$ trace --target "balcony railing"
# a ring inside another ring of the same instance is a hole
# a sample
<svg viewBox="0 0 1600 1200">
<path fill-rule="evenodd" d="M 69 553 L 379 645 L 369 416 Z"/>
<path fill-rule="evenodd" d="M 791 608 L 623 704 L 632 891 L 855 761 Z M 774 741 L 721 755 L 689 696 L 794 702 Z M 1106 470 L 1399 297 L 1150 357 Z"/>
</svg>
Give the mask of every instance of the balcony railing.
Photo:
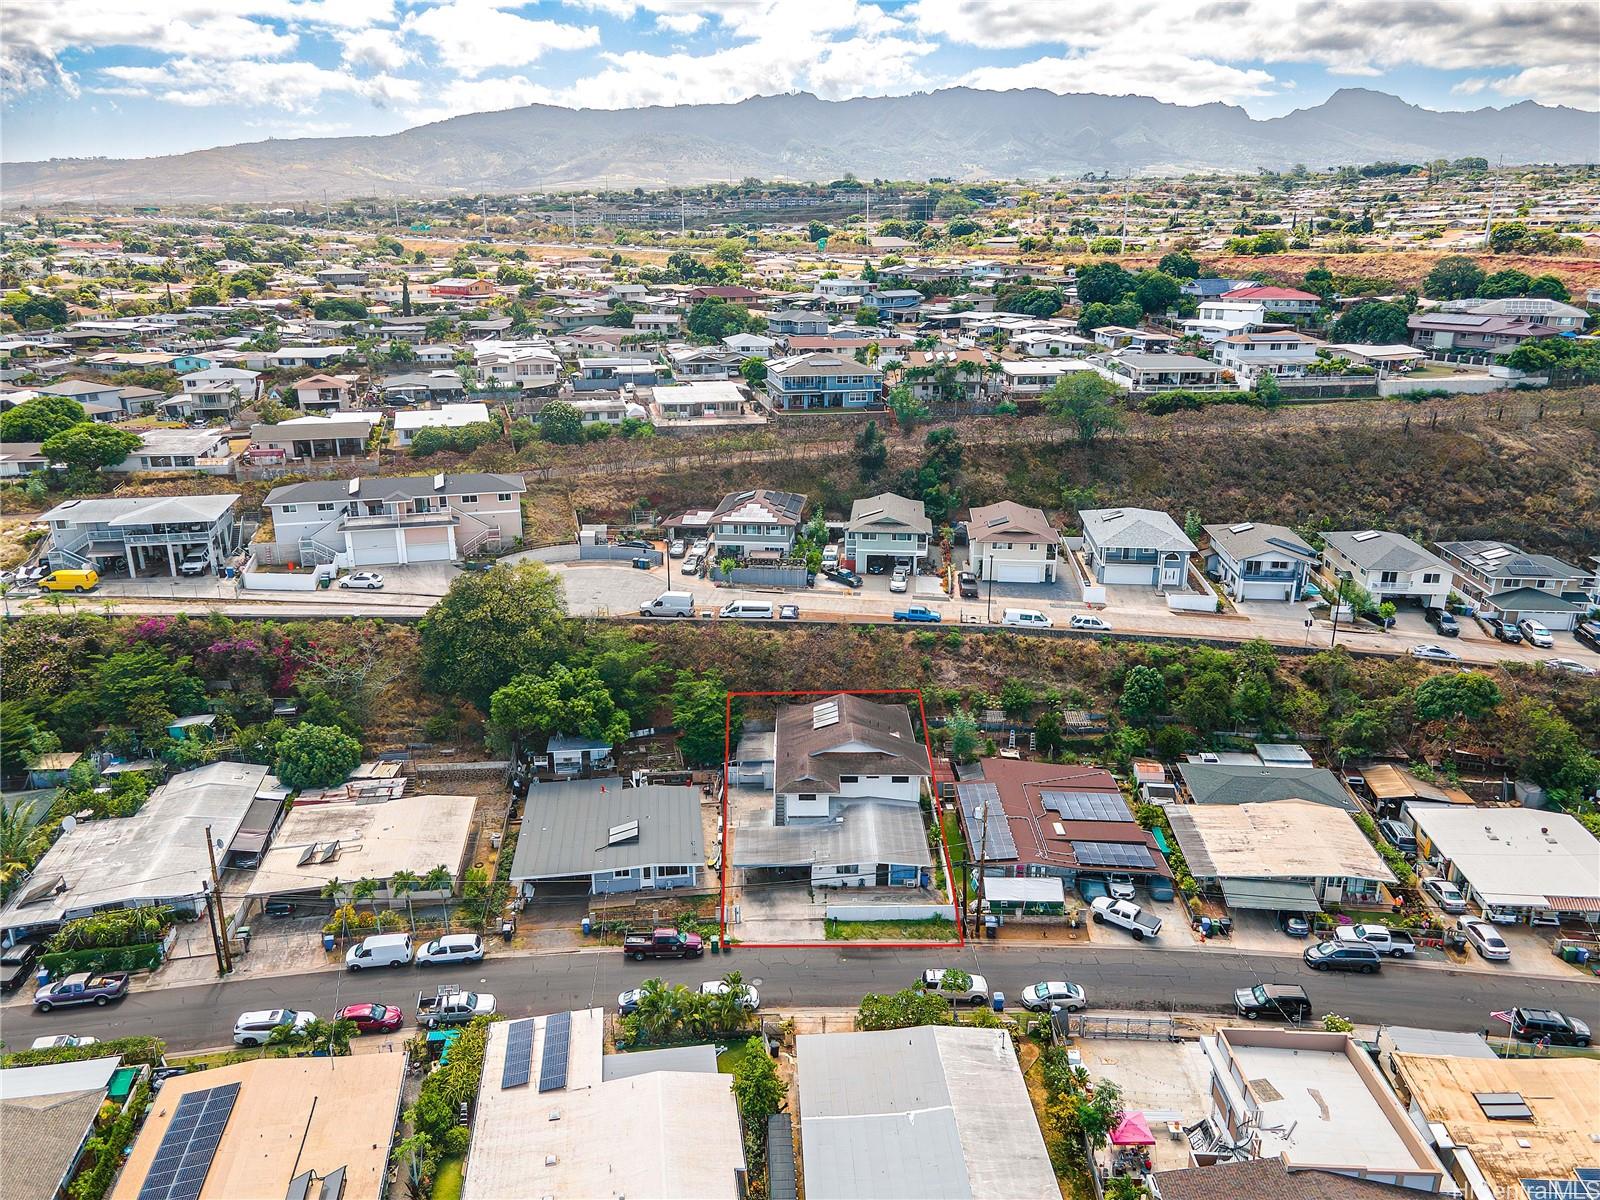
<svg viewBox="0 0 1600 1200">
<path fill-rule="evenodd" d="M 344 529 L 358 529 L 445 526 L 454 524 L 458 521 L 454 512 L 444 512 L 367 514 L 346 516 L 341 524 Z"/>
</svg>

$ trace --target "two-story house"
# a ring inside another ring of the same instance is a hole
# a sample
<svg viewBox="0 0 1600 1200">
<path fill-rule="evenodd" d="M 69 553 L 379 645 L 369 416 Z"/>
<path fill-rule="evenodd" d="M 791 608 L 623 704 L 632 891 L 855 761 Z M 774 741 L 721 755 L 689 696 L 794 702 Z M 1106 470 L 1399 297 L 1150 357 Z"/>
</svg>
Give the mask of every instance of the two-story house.
<svg viewBox="0 0 1600 1200">
<path fill-rule="evenodd" d="M 1281 377 L 1299 377 L 1305 375 L 1308 366 L 1316 361 L 1315 351 L 1321 344 L 1317 340 L 1296 332 L 1284 330 L 1241 333 L 1217 339 L 1214 352 L 1216 361 L 1242 378 L 1254 378 L 1266 373 Z"/>
<path fill-rule="evenodd" d="M 766 819 L 737 826 L 732 842 L 732 865 L 741 869 L 773 869 L 803 872 L 812 887 L 913 887 L 926 878 L 931 862 L 919 799 L 931 772 L 927 751 L 913 729 L 908 708 L 902 704 L 880 704 L 855 695 L 839 694 L 779 707 L 773 737 L 773 807 Z"/>
<path fill-rule="evenodd" d="M 967 523 L 970 568 L 981 578 L 1001 583 L 1053 583 L 1056 579 L 1060 536 L 1042 510 L 1003 500 L 995 504 L 973 508 L 969 511 Z"/>
<path fill-rule="evenodd" d="M 553 388 L 560 382 L 560 356 L 550 347 L 543 344 L 501 340 L 476 342 L 473 347 L 477 378 L 482 382 L 526 391 Z"/>
<path fill-rule="evenodd" d="M 105 572 L 116 562 L 126 562 L 131 579 L 165 564 L 175 577 L 179 563 L 192 551 L 204 550 L 213 568 L 238 547 L 234 510 L 240 498 L 234 493 L 171 497 L 143 497 L 67 500 L 39 518 L 50 527 L 48 557 L 54 569 L 91 567 Z"/>
<path fill-rule="evenodd" d="M 1456 589 L 1481 611 L 1513 623 L 1527 617 L 1540 622 L 1550 629 L 1571 630 L 1583 617 L 1588 609 L 1587 593 L 1591 573 L 1549 555 L 1529 554 L 1506 543 L 1484 540 L 1438 542 L 1434 545 L 1445 562 L 1452 568 Z"/>
<path fill-rule="evenodd" d="M 881 408 L 883 371 L 878 366 L 859 363 L 851 356 L 822 352 L 789 356 L 769 361 L 764 394 L 767 403 L 774 411 L 864 410 Z"/>
<path fill-rule="evenodd" d="M 1232 525 L 1210 524 L 1204 526 L 1207 542 L 1205 561 L 1207 573 L 1220 582 L 1233 601 L 1263 600 L 1296 601 L 1301 600 L 1307 582 L 1318 561 L 1318 554 L 1293 529 L 1268 523 L 1241 522 Z"/>
<path fill-rule="evenodd" d="M 805 495 L 764 489 L 731 493 L 724 497 L 707 522 L 714 544 L 714 558 L 727 554 L 746 559 L 782 560 L 792 553 L 806 499 Z"/>
<path fill-rule="evenodd" d="M 1220 338 L 1254 331 L 1266 324 L 1266 312 L 1262 304 L 1214 300 L 1200 302 L 1196 317 L 1180 322 L 1185 334 L 1193 335 L 1208 343 L 1215 342 Z"/>
<path fill-rule="evenodd" d="M 666 348 L 664 354 L 675 380 L 682 382 L 698 380 L 724 380 L 738 378 L 743 358 L 737 351 L 722 346 L 700 346 L 674 345 Z"/>
<path fill-rule="evenodd" d="M 432 476 L 313 481 L 280 486 L 268 494 L 263 504 L 273 522 L 272 556 L 278 561 L 294 561 L 309 565 L 331 562 L 346 568 L 447 561 L 472 554 L 480 548 L 506 547 L 522 536 L 521 498 L 526 486 L 521 475 L 439 474 Z"/>
<path fill-rule="evenodd" d="M 803 309 L 790 309 L 774 312 L 768 315 L 768 333 L 779 337 L 800 336 L 826 336 L 830 330 L 827 317 L 820 313 Z"/>
<path fill-rule="evenodd" d="M 491 281 L 484 279 L 476 279 L 449 277 L 435 281 L 427 286 L 428 293 L 435 299 L 469 300 L 479 300 L 495 295 L 495 286 Z"/>
<path fill-rule="evenodd" d="M 1157 391 L 1173 389 L 1204 391 L 1236 388 L 1234 384 L 1225 382 L 1221 378 L 1224 368 L 1215 362 L 1188 355 L 1172 353 L 1153 354 L 1124 351 L 1104 358 L 1101 373 L 1119 385 L 1133 391 Z"/>
<path fill-rule="evenodd" d="M 814 284 L 813 293 L 821 297 L 825 306 L 854 308 L 868 303 L 876 285 L 866 279 L 835 278 L 831 279 L 820 279 Z"/>
<path fill-rule="evenodd" d="M 1454 302 L 1441 306 L 1444 311 L 1462 311 L 1480 315 L 1509 317 L 1527 321 L 1532 324 L 1547 326 L 1559 332 L 1581 333 L 1587 323 L 1588 315 L 1584 309 L 1552 299 L 1528 296 Z"/>
<path fill-rule="evenodd" d="M 1491 353 L 1511 350 L 1526 342 L 1561 335 L 1557 329 L 1519 317 L 1474 313 L 1415 313 L 1406 320 L 1413 345 L 1425 349 L 1448 351 Z"/>
<path fill-rule="evenodd" d="M 195 419 L 231 421 L 241 408 L 256 403 L 260 397 L 260 382 L 258 373 L 236 368 L 221 367 L 197 371 L 181 377 L 183 391 L 166 401 L 161 407 L 186 413 Z"/>
<path fill-rule="evenodd" d="M 756 358 L 764 361 L 771 356 L 777 344 L 777 339 L 762 334 L 750 333 L 735 333 L 722 338 L 723 345 L 738 355 L 741 362 L 750 358 Z"/>
<path fill-rule="evenodd" d="M 1173 349 L 1178 340 L 1176 336 L 1158 331 L 1112 325 L 1100 327 L 1094 331 L 1093 340 L 1100 347 L 1111 350 L 1129 349 L 1136 352 L 1156 354 L 1165 353 Z"/>
<path fill-rule="evenodd" d="M 354 408 L 354 394 L 353 377 L 340 377 L 323 374 L 318 374 L 297 381 L 291 385 L 294 406 L 307 414 L 324 414 Z"/>
<path fill-rule="evenodd" d="M 1073 373 L 1083 371 L 1095 372 L 1095 368 L 1089 363 L 1076 358 L 1060 359 L 1059 358 L 1010 360 L 1001 362 L 1000 390 L 1004 398 L 1012 400 L 1037 399 L 1052 388 L 1059 380 Z"/>
<path fill-rule="evenodd" d="M 1327 575 L 1340 579 L 1352 579 L 1370 594 L 1375 601 L 1413 601 L 1425 607 L 1443 608 L 1452 587 L 1452 566 L 1402 534 L 1382 530 L 1330 531 L 1323 535 L 1324 547 L 1322 566 Z"/>
<path fill-rule="evenodd" d="M 1164 589 L 1183 589 L 1186 584 L 1190 557 L 1198 549 L 1167 512 L 1138 508 L 1079 510 L 1083 533 L 1083 551 L 1090 574 L 1101 584 L 1149 586 Z"/>
<path fill-rule="evenodd" d="M 891 569 L 902 559 L 908 560 L 913 574 L 918 574 L 927 554 L 932 533 L 932 525 L 925 513 L 924 503 L 891 493 L 876 495 L 854 501 L 846 529 L 843 553 L 845 565 L 861 572 L 876 564 Z"/>
<path fill-rule="evenodd" d="M 1296 289 L 1269 285 L 1252 285 L 1234 289 L 1223 294 L 1219 299 L 1231 303 L 1259 303 L 1268 314 L 1283 314 L 1295 317 L 1310 317 L 1317 313 L 1322 300 L 1317 295 Z"/>
</svg>

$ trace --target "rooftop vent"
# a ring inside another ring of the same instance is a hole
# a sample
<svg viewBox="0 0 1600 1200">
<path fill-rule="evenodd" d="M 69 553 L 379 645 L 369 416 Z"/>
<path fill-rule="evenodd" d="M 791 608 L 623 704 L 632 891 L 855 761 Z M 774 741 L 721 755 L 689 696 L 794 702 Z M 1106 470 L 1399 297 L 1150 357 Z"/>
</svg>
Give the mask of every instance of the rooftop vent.
<svg viewBox="0 0 1600 1200">
<path fill-rule="evenodd" d="M 359 477 L 348 480 L 347 489 L 347 494 L 351 496 L 357 495 L 360 489 L 361 481 Z"/>
<path fill-rule="evenodd" d="M 840 707 L 838 701 L 834 700 L 815 704 L 813 708 L 813 729 L 820 729 L 837 724 L 840 719 Z"/>
</svg>

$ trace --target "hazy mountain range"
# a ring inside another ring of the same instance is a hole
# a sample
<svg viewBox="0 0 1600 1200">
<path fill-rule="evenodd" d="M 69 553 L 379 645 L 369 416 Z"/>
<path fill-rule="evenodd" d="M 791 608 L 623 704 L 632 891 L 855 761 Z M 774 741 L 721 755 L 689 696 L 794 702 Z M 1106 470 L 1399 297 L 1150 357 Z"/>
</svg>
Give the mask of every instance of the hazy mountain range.
<svg viewBox="0 0 1600 1200">
<path fill-rule="evenodd" d="M 958 88 L 906 96 L 825 101 L 808 94 L 754 98 L 733 104 L 578 111 L 542 105 L 462 116 L 384 136 L 270 140 L 147 159 L 6 163 L 4 189 L 7 204 L 98 198 L 101 202 L 263 201 L 597 186 L 645 188 L 755 178 L 824 181 L 850 171 L 867 178 L 1034 178 L 1095 172 L 1159 174 L 1211 169 L 1228 171 L 1484 156 L 1492 162 L 1591 162 L 1600 157 L 1600 114 L 1531 102 L 1460 112 L 1435 112 L 1370 89 L 1343 89 L 1318 106 L 1259 121 L 1239 107 L 1218 103 L 1188 108 L 1138 96 L 1060 95 L 1039 89 L 996 92 Z"/>
</svg>

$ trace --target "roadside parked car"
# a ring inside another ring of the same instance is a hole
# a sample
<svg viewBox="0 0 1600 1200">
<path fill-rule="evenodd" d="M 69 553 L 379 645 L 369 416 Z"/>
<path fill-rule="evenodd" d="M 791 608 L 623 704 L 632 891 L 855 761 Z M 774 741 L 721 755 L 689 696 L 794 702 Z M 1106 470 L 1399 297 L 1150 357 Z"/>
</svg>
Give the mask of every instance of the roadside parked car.
<svg viewBox="0 0 1600 1200">
<path fill-rule="evenodd" d="M 33 1040 L 30 1048 L 34 1050 L 61 1049 L 95 1045 L 99 1044 L 99 1039 L 94 1036 L 61 1034 L 63 1035 L 44 1035 Z"/>
<path fill-rule="evenodd" d="M 384 578 L 379 572 L 357 571 L 340 578 L 338 584 L 339 588 L 369 590 L 381 590 L 384 586 Z"/>
<path fill-rule="evenodd" d="M 1440 645 L 1430 643 L 1412 647 L 1409 653 L 1413 658 L 1426 661 L 1449 662 L 1462 662 L 1460 655 Z"/>
<path fill-rule="evenodd" d="M 1057 1007 L 1070 1011 L 1082 1011 L 1087 1005 L 1086 993 L 1081 986 L 1066 981 L 1048 981 L 1034 984 L 1024 988 L 1020 995 L 1020 1001 L 1023 1007 L 1030 1011 L 1049 1011 Z"/>
<path fill-rule="evenodd" d="M 317 1018 L 313 1012 L 287 1009 L 249 1011 L 241 1014 L 236 1022 L 233 1033 L 233 1041 L 240 1046 L 259 1046 L 267 1043 L 274 1029 L 283 1025 L 299 1031 Z"/>
<path fill-rule="evenodd" d="M 1103 618 L 1090 614 L 1078 614 L 1072 616 L 1069 623 L 1069 627 L 1074 630 L 1098 632 L 1110 632 L 1112 627 Z"/>
<path fill-rule="evenodd" d="M 989 997 L 988 981 L 981 975 L 969 973 L 969 983 L 963 988 L 947 988 L 943 982 L 948 969 L 934 968 L 923 971 L 917 985 L 924 990 L 932 991 L 951 1001 L 980 1005 L 987 1004 Z"/>
<path fill-rule="evenodd" d="M 978 577 L 971 571 L 961 571 L 957 577 L 958 590 L 960 598 L 973 599 L 980 597 Z"/>
<path fill-rule="evenodd" d="M 783 620 L 794 620 L 796 621 L 800 619 L 800 610 L 798 605 L 794 604 L 784 604 L 779 606 L 778 615 L 778 619 Z"/>
<path fill-rule="evenodd" d="M 938 623 L 942 621 L 941 614 L 922 605 L 912 605 L 905 609 L 893 611 L 893 620 L 899 622 L 913 622 Z"/>
<path fill-rule="evenodd" d="M 1370 945 L 1330 941 L 1324 941 L 1309 947 L 1303 952 L 1303 961 L 1314 970 L 1322 971 L 1337 970 L 1371 974 L 1380 971 L 1382 963 L 1380 953 Z"/>
<path fill-rule="evenodd" d="M 1519 644 L 1524 640 L 1521 630 L 1514 624 L 1508 623 L 1497 617 L 1485 617 L 1484 623 L 1495 638 L 1510 644 Z"/>
<path fill-rule="evenodd" d="M 1511 956 L 1510 948 L 1490 922 L 1470 917 L 1462 917 L 1458 923 L 1458 927 L 1479 956 L 1488 961 L 1508 961 Z"/>
<path fill-rule="evenodd" d="M 1590 677 L 1599 673 L 1595 668 L 1576 660 L 1568 658 L 1551 658 L 1543 661 L 1542 666 L 1546 668 L 1568 673 L 1582 677 Z"/>
<path fill-rule="evenodd" d="M 1589 1047 L 1592 1040 L 1590 1027 L 1584 1022 L 1552 1009 L 1515 1007 L 1511 1010 L 1510 1031 L 1512 1037 L 1525 1042 L 1545 1042 L 1553 1046 Z"/>
<path fill-rule="evenodd" d="M 756 1012 L 759 1008 L 759 995 L 756 988 L 748 983 L 739 985 L 741 990 L 740 999 L 741 1007 L 748 1012 Z M 707 997 L 724 995 L 730 988 L 726 981 L 719 979 L 705 982 L 700 987 L 700 994 Z"/>
<path fill-rule="evenodd" d="M 1052 627 L 1052 620 L 1041 611 L 1032 609 L 1008 609 L 1003 611 L 1001 625 L 1011 627 L 1044 629 Z"/>
<path fill-rule="evenodd" d="M 1441 636 L 1456 637 L 1460 636 L 1460 624 L 1453 615 L 1443 608 L 1429 608 L 1425 611 L 1425 619 Z"/>
<path fill-rule="evenodd" d="M 1450 914 L 1464 913 L 1467 907 L 1466 902 L 1456 885 L 1440 877 L 1430 877 L 1421 882 L 1422 891 L 1435 901 L 1443 912 Z"/>
<path fill-rule="evenodd" d="M 1250 1021 L 1264 1017 L 1298 1023 L 1310 1019 L 1313 1010 L 1306 991 L 1297 985 L 1258 984 L 1251 987 L 1237 989 L 1234 994 L 1235 1007 L 1239 1015 Z"/>
<path fill-rule="evenodd" d="M 46 1013 L 55 1008 L 92 1004 L 100 1008 L 126 997 L 129 985 L 128 972 L 78 972 L 39 987 L 35 992 L 33 1004 L 38 1013 Z"/>
<path fill-rule="evenodd" d="M 402 1008 L 378 1003 L 356 1003 L 340 1009 L 336 1015 L 336 1020 L 349 1020 L 354 1022 L 359 1033 L 390 1033 L 399 1029 L 403 1023 L 404 1016 Z"/>
<path fill-rule="evenodd" d="M 482 937 L 476 934 L 447 934 L 418 948 L 414 954 L 417 965 L 425 967 L 437 964 L 480 961 L 485 957 Z"/>
<path fill-rule="evenodd" d="M 1531 618 L 1524 617 L 1517 624 L 1517 629 L 1528 643 L 1536 647 L 1544 649 L 1554 648 L 1554 640 L 1550 630 L 1540 622 Z"/>
</svg>

